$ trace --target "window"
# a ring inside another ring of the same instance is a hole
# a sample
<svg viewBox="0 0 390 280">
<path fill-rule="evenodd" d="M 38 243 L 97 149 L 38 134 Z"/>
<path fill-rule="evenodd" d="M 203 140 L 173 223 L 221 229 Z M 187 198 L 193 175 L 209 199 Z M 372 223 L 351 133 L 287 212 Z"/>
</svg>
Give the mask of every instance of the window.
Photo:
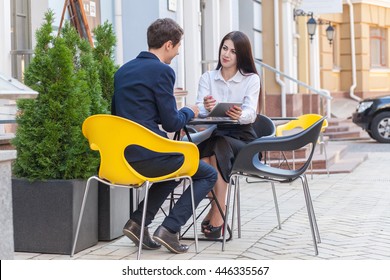
<svg viewBox="0 0 390 280">
<path fill-rule="evenodd" d="M 334 31 L 334 37 L 332 43 L 332 52 L 333 66 L 333 70 L 340 70 L 340 47 L 339 49 L 340 43 L 340 37 L 339 26 L 337 25 L 333 25 Z"/>
<path fill-rule="evenodd" d="M 370 30 L 370 52 L 371 68 L 376 68 L 387 67 L 387 49 L 386 30 L 385 28 L 371 27 Z"/>
<path fill-rule="evenodd" d="M 30 0 L 16 0 L 11 2 L 11 44 L 12 52 L 11 50 L 12 58 L 12 76 L 20 81 L 24 80 L 23 79 L 23 74 L 25 69 L 29 63 L 33 52 L 31 48 L 31 44 L 30 17 Z"/>
<path fill-rule="evenodd" d="M 254 43 L 253 41 L 254 56 L 257 60 L 258 59 L 262 60 L 263 56 L 262 57 L 263 52 L 262 47 L 263 44 L 262 39 L 262 28 L 263 30 L 262 21 L 262 5 L 261 1 L 255 0 L 253 2 L 253 19 Z"/>
</svg>

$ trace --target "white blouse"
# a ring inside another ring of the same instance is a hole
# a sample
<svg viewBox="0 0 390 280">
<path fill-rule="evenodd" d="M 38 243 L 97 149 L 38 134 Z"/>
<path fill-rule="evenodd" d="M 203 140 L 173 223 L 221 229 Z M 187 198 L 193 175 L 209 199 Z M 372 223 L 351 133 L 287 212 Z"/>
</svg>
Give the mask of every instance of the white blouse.
<svg viewBox="0 0 390 280">
<path fill-rule="evenodd" d="M 198 94 L 196 104 L 200 110 L 199 114 L 207 114 L 207 111 L 204 107 L 203 102 L 203 98 L 208 95 L 212 95 L 217 102 L 242 102 L 242 114 L 239 119 L 240 124 L 245 124 L 252 123 L 256 120 L 258 102 L 260 87 L 260 77 L 256 74 L 242 75 L 239 70 L 233 77 L 227 81 L 224 80 L 221 73 L 221 69 L 205 72 L 200 79 L 198 89 Z"/>
</svg>

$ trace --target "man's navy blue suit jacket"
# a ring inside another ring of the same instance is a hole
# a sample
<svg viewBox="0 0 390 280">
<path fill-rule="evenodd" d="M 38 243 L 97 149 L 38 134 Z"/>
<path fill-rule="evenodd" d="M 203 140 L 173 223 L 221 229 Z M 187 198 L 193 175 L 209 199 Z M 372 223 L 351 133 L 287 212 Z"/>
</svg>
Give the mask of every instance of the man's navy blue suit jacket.
<svg viewBox="0 0 390 280">
<path fill-rule="evenodd" d="M 188 121 L 194 117 L 194 112 L 190 109 L 185 107 L 179 110 L 177 109 L 174 94 L 175 74 L 173 69 L 168 65 L 160 61 L 157 56 L 149 52 L 141 52 L 136 58 L 126 63 L 115 73 L 114 80 L 114 85 L 115 89 L 112 104 L 112 114 L 120 116 L 132 120 L 142 125 L 163 137 L 168 137 L 166 132 L 175 132 L 183 128 Z M 135 151 L 132 150 L 131 155 L 125 157 L 129 161 L 134 161 L 150 159 L 157 155 L 142 149 L 138 149 Z M 161 124 L 164 131 L 160 130 L 159 124 Z"/>
</svg>

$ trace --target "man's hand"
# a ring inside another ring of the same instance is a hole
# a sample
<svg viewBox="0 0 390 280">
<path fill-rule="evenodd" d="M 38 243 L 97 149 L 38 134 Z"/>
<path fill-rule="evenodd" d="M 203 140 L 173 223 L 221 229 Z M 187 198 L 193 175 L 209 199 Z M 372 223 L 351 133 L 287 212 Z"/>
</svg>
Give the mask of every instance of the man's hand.
<svg viewBox="0 0 390 280">
<path fill-rule="evenodd" d="M 195 116 L 194 116 L 195 118 L 198 117 L 199 111 L 198 107 L 195 105 L 187 105 L 188 109 L 189 108 L 194 112 Z"/>
</svg>

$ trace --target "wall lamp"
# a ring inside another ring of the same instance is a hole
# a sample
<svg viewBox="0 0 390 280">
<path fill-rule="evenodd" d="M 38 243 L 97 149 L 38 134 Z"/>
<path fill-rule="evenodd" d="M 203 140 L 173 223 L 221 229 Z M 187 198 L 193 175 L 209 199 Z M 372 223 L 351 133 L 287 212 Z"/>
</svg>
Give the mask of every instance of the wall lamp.
<svg viewBox="0 0 390 280">
<path fill-rule="evenodd" d="M 310 17 L 306 24 L 307 24 L 307 27 L 308 33 L 310 37 L 310 41 L 312 41 L 315 34 L 317 24 L 319 25 L 323 25 L 327 24 L 328 26 L 326 29 L 326 35 L 330 45 L 332 44 L 334 36 L 335 31 L 330 21 L 326 22 L 319 19 L 316 21 L 313 16 L 313 12 L 306 12 L 300 9 L 294 9 L 294 21 L 297 16 L 308 16 Z"/>
</svg>

